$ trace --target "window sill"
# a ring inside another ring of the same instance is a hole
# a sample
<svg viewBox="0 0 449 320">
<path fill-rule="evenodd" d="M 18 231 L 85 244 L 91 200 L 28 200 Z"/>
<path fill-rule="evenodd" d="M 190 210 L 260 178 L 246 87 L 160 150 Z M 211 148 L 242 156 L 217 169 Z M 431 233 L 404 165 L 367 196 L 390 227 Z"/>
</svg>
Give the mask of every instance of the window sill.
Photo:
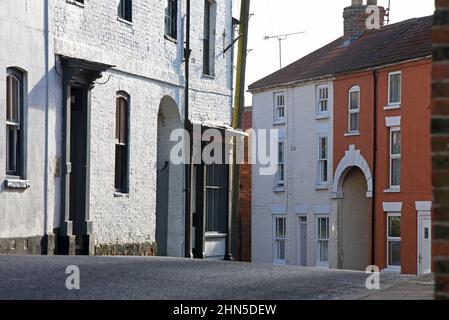
<svg viewBox="0 0 449 320">
<path fill-rule="evenodd" d="M 211 80 L 215 80 L 215 76 L 214 75 L 210 75 L 206 74 L 203 73 L 203 78 Z"/>
<path fill-rule="evenodd" d="M 72 4 L 78 7 L 83 8 L 85 7 L 85 4 L 79 2 L 74 0 L 66 0 L 67 3 Z"/>
<path fill-rule="evenodd" d="M 286 121 L 284 120 L 276 120 L 278 121 L 274 121 L 273 124 L 273 125 L 277 126 L 275 125 L 285 125 L 286 123 Z"/>
<path fill-rule="evenodd" d="M 132 27 L 133 25 L 133 23 L 132 22 L 127 20 L 120 17 L 117 17 L 117 19 L 118 21 L 123 23 L 127 25 Z"/>
<path fill-rule="evenodd" d="M 360 136 L 360 132 L 349 132 L 347 133 L 344 134 L 345 137 Z"/>
<path fill-rule="evenodd" d="M 399 193 L 401 192 L 400 188 L 391 188 L 384 190 L 384 193 Z"/>
<path fill-rule="evenodd" d="M 388 266 L 388 267 L 382 270 L 382 272 L 389 273 L 401 273 L 401 267 L 397 266 Z"/>
<path fill-rule="evenodd" d="M 383 108 L 385 110 L 392 110 L 399 109 L 401 108 L 401 104 L 390 104 L 392 105 L 388 105 Z"/>
<path fill-rule="evenodd" d="M 209 239 L 218 239 L 225 238 L 227 237 L 227 233 L 210 232 L 206 232 L 205 237 Z"/>
<path fill-rule="evenodd" d="M 286 265 L 286 260 L 276 260 L 272 263 L 275 265 L 281 266 Z"/>
<path fill-rule="evenodd" d="M 164 34 L 164 39 L 170 42 L 177 44 L 177 39 L 174 38 L 166 34 Z"/>
<path fill-rule="evenodd" d="M 330 119 L 330 115 L 328 114 L 318 114 L 315 116 L 315 120 L 325 120 Z"/>
<path fill-rule="evenodd" d="M 285 186 L 283 187 L 274 187 L 273 190 L 274 193 L 284 193 L 286 191 Z"/>
<path fill-rule="evenodd" d="M 330 188 L 326 185 L 316 185 L 315 188 L 315 190 L 319 191 L 320 190 L 327 190 Z"/>
<path fill-rule="evenodd" d="M 114 198 L 129 198 L 129 193 L 115 192 L 114 193 Z"/>
<path fill-rule="evenodd" d="M 324 269 L 329 269 L 329 264 L 327 263 L 321 262 L 317 262 L 316 265 L 317 268 Z"/>
<path fill-rule="evenodd" d="M 7 178 L 5 181 L 5 188 L 8 189 L 19 189 L 24 190 L 32 187 L 29 180 L 15 179 Z"/>
</svg>

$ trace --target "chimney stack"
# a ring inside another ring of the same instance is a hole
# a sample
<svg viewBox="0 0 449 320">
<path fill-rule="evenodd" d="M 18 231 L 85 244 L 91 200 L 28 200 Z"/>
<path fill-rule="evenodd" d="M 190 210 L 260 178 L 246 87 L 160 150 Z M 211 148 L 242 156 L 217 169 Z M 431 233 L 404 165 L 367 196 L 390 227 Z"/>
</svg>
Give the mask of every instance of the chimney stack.
<svg viewBox="0 0 449 320">
<path fill-rule="evenodd" d="M 371 5 L 377 6 L 377 0 L 368 0 L 366 5 L 363 4 L 363 0 L 352 0 L 351 6 L 345 8 L 343 13 L 344 23 L 344 39 L 345 43 L 349 42 L 362 32 L 367 29 L 366 23 L 367 19 L 371 14 L 366 12 L 367 7 Z M 384 7 L 379 6 L 380 22 L 380 27 L 383 27 L 386 13 L 386 11 Z"/>
</svg>

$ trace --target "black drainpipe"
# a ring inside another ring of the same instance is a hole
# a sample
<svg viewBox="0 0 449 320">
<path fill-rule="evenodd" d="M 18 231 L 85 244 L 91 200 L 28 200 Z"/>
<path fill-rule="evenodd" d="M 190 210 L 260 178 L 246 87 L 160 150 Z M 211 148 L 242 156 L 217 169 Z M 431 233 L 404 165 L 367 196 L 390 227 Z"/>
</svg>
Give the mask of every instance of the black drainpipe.
<svg viewBox="0 0 449 320">
<path fill-rule="evenodd" d="M 371 240 L 371 264 L 375 266 L 375 223 L 376 193 L 376 169 L 377 147 L 377 70 L 373 70 L 373 151 L 372 174 L 372 205 Z"/>
<path fill-rule="evenodd" d="M 190 0 L 187 0 L 186 7 L 186 40 L 184 56 L 185 70 L 185 87 L 184 120 L 184 128 L 189 134 L 189 140 L 190 156 L 192 153 L 192 132 L 189 117 L 189 63 L 191 50 L 190 47 Z M 185 165 L 185 258 L 192 258 L 192 242 L 191 238 L 192 226 L 191 201 L 191 188 L 190 184 L 191 176 L 191 164 L 187 163 Z M 189 160 L 192 160 L 191 156 Z"/>
</svg>

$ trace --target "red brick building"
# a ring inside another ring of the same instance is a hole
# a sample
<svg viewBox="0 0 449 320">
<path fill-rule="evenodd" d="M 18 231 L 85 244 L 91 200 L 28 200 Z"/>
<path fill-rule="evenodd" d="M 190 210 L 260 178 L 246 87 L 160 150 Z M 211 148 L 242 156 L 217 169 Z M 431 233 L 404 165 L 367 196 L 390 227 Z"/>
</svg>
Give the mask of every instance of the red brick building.
<svg viewBox="0 0 449 320">
<path fill-rule="evenodd" d="M 241 185 L 240 196 L 239 219 L 238 223 L 239 227 L 238 244 L 238 254 L 237 259 L 241 261 L 250 262 L 251 260 L 251 188 L 252 178 L 251 180 L 252 170 L 251 165 L 248 160 L 248 148 L 245 148 L 245 164 L 241 166 Z M 252 107 L 245 107 L 243 114 L 243 130 L 246 131 L 252 128 Z M 248 145 L 248 137 L 245 140 L 245 145 Z"/>
<path fill-rule="evenodd" d="M 434 26 L 432 31 L 433 45 L 433 73 L 432 130 L 433 180 L 434 206 L 432 218 L 433 220 L 434 234 L 432 247 L 434 259 L 434 265 L 436 277 L 436 299 L 449 299 L 449 187 L 449 122 L 448 118 L 449 114 L 449 0 L 436 0 L 436 10 L 434 20 Z"/>
</svg>

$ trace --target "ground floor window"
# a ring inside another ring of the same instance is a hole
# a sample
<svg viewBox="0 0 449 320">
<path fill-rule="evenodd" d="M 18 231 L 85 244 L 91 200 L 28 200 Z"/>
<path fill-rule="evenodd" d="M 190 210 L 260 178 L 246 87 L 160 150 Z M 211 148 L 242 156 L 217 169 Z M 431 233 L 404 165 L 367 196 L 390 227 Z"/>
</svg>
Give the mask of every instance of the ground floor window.
<svg viewBox="0 0 449 320">
<path fill-rule="evenodd" d="M 275 218 L 275 227 L 274 250 L 274 262 L 277 263 L 285 263 L 286 259 L 285 251 L 286 231 L 286 218 L 282 217 L 278 217 L 280 218 Z"/>
<path fill-rule="evenodd" d="M 328 258 L 329 236 L 329 217 L 318 217 L 317 222 L 317 264 L 323 266 L 328 266 Z"/>
<path fill-rule="evenodd" d="M 401 267 L 401 218 L 400 214 L 388 214 L 387 219 L 387 249 L 388 263 L 388 267 Z"/>
</svg>

